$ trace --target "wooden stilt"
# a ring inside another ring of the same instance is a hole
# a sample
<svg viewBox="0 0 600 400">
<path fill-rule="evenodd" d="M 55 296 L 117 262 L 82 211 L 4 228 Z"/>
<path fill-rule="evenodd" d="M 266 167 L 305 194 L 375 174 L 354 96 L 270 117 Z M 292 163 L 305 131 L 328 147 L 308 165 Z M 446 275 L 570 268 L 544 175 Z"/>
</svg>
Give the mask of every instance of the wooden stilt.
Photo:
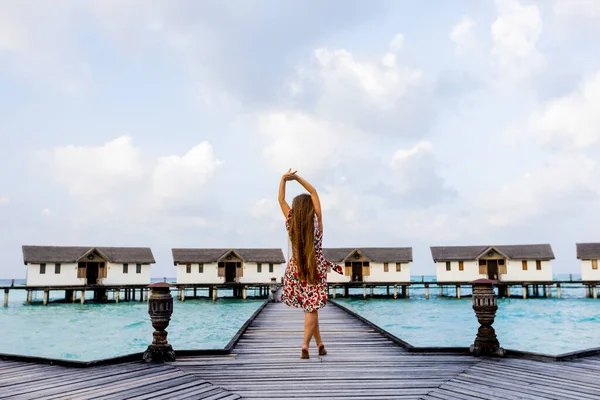
<svg viewBox="0 0 600 400">
<path fill-rule="evenodd" d="M 48 303 L 49 297 L 49 290 L 44 290 L 43 299 L 43 304 L 45 307 Z"/>
<path fill-rule="evenodd" d="M 83 305 L 85 302 L 85 290 L 81 290 L 81 294 L 80 303 Z"/>
<path fill-rule="evenodd" d="M 32 304 L 32 290 L 27 290 L 27 304 Z"/>
<path fill-rule="evenodd" d="M 461 287 L 460 285 L 456 285 L 456 295 L 457 299 L 460 299 L 461 297 Z"/>
<path fill-rule="evenodd" d="M 145 289 L 143 290 L 144 294 L 144 302 L 147 302 L 148 300 L 148 289 Z"/>
<path fill-rule="evenodd" d="M 425 298 L 428 299 L 429 299 L 429 286 L 427 283 L 425 286 Z"/>
<path fill-rule="evenodd" d="M 195 287 L 194 286 L 193 293 L 194 298 L 198 297 L 197 296 L 197 288 Z"/>
<path fill-rule="evenodd" d="M 527 299 L 527 293 L 528 289 L 526 285 L 523 285 L 522 288 L 522 293 L 523 299 Z"/>
<path fill-rule="evenodd" d="M 132 293 L 132 301 L 135 301 L 136 299 L 136 289 L 134 288 L 131 289 Z"/>
<path fill-rule="evenodd" d="M 403 285 L 401 288 L 401 291 L 402 297 L 406 297 L 406 293 L 407 287 Z"/>
<path fill-rule="evenodd" d="M 443 297 L 443 285 L 440 285 L 439 288 L 439 297 Z"/>
<path fill-rule="evenodd" d="M 394 299 L 397 299 L 397 284 L 394 284 L 393 291 L 393 295 Z"/>
<path fill-rule="evenodd" d="M 599 298 L 598 297 L 597 286 L 594 284 L 592 287 L 592 297 L 595 299 Z M 8 292 L 9 291 L 6 291 L 6 295 Z M 5 301 L 6 303 L 6 298 Z"/>
<path fill-rule="evenodd" d="M 408 285 L 404 287 L 406 288 L 405 292 L 405 297 L 408 298 L 410 297 L 410 286 Z"/>
<path fill-rule="evenodd" d="M 337 286 L 333 285 L 332 290 L 332 296 L 335 300 L 336 296 L 336 287 Z"/>
<path fill-rule="evenodd" d="M 591 286 L 587 285 L 585 287 L 586 294 L 586 298 L 590 298 L 591 296 L 591 292 L 590 287 Z"/>
<path fill-rule="evenodd" d="M 247 288 L 245 285 L 242 290 L 242 299 L 246 300 L 247 296 Z"/>
<path fill-rule="evenodd" d="M 183 302 L 185 301 L 185 297 L 186 293 L 184 292 L 186 292 L 186 288 L 184 288 L 186 287 L 182 288 L 181 295 L 181 301 Z"/>
<path fill-rule="evenodd" d="M 373 297 L 374 292 L 374 288 L 372 285 L 370 288 L 370 297 Z"/>
<path fill-rule="evenodd" d="M 550 299 L 553 295 L 552 293 L 553 289 L 553 285 L 548 285 L 548 297 L 550 297 Z"/>
<path fill-rule="evenodd" d="M 213 286 L 212 296 L 212 300 L 215 301 L 216 301 L 217 297 L 217 287 L 215 286 Z"/>
<path fill-rule="evenodd" d="M 349 297 L 349 288 L 346 284 L 346 286 L 344 286 L 344 296 L 345 298 Z"/>
<path fill-rule="evenodd" d="M 560 300 L 561 296 L 561 284 L 559 283 L 557 283 L 557 296 Z"/>
<path fill-rule="evenodd" d="M 366 285 L 363 285 L 363 299 L 366 299 L 367 295 L 366 290 Z"/>
<path fill-rule="evenodd" d="M 4 307 L 8 307 L 9 294 L 9 290 L 10 289 L 6 288 L 4 290 Z"/>
<path fill-rule="evenodd" d="M 545 285 L 543 285 L 543 297 L 547 297 L 547 286 Z"/>
<path fill-rule="evenodd" d="M 120 298 L 120 289 L 116 289 L 115 292 L 115 300 L 118 305 Z"/>
</svg>

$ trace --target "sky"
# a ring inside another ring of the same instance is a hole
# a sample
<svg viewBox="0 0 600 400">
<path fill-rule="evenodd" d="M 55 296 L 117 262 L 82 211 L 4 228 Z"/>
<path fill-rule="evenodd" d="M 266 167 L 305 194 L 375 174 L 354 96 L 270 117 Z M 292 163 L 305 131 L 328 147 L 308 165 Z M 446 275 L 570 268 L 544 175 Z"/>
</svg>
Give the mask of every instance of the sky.
<svg viewBox="0 0 600 400">
<path fill-rule="evenodd" d="M 21 245 L 110 246 L 151 246 L 156 259 L 152 276 L 175 276 L 171 247 L 277 247 L 288 256 L 288 239 L 276 196 L 281 175 L 291 167 L 318 189 L 324 209 L 324 247 L 413 246 L 413 275 L 435 274 L 429 246 L 551 243 L 555 252 L 554 273 L 577 273 L 576 242 L 600 242 L 600 51 L 600 0 L 454 0 L 388 1 L 328 0 L 148 1 L 106 0 L 37 2 L 32 0 L 3 0 L 0 9 L 0 278 L 25 278 Z M 288 201 L 303 191 L 294 181 L 288 186 Z"/>
</svg>

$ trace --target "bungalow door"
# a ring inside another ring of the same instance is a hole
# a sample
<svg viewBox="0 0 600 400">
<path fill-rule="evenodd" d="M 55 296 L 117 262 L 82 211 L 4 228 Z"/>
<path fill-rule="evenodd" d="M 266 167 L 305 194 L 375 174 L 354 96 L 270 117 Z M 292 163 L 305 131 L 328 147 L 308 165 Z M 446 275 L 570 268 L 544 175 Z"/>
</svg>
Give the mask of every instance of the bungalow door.
<svg viewBox="0 0 600 400">
<path fill-rule="evenodd" d="M 352 262 L 352 276 L 351 281 L 356 282 L 362 282 L 363 278 L 363 263 L 361 262 Z"/>
<path fill-rule="evenodd" d="M 232 262 L 226 262 L 225 265 L 225 282 L 228 283 L 232 283 L 236 282 L 236 264 L 238 263 Z"/>
<path fill-rule="evenodd" d="M 488 274 L 488 278 L 492 280 L 498 280 L 498 260 L 487 260 Z"/>
</svg>

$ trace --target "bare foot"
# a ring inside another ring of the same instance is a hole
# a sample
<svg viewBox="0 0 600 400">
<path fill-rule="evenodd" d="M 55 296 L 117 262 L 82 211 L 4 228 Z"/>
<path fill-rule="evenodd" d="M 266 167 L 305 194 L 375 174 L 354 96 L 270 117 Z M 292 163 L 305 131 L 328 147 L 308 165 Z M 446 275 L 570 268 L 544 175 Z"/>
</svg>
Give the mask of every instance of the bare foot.
<svg viewBox="0 0 600 400">
<path fill-rule="evenodd" d="M 323 343 L 322 343 L 318 345 L 318 355 L 322 356 L 327 355 L 327 352 Z"/>
<path fill-rule="evenodd" d="M 300 359 L 309 359 L 308 347 L 303 345 L 301 350 L 301 354 Z"/>
</svg>

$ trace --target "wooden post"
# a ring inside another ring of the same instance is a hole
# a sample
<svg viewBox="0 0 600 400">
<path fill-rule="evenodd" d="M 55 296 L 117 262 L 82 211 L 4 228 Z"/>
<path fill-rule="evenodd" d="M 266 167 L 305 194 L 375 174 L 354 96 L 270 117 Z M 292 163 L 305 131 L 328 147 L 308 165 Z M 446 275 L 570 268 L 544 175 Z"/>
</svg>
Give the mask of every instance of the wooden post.
<svg viewBox="0 0 600 400">
<path fill-rule="evenodd" d="M 443 297 L 443 285 L 440 285 L 439 288 L 439 297 Z"/>
<path fill-rule="evenodd" d="M 78 291 L 74 290 L 72 292 L 72 300 L 71 298 L 72 303 L 75 303 L 77 299 L 77 292 Z"/>
<path fill-rule="evenodd" d="M 9 294 L 9 290 L 10 289 L 6 288 L 4 290 L 4 307 L 8 307 Z"/>
<path fill-rule="evenodd" d="M 386 292 L 387 296 L 390 296 L 390 289 L 388 284 L 386 287 Z"/>
<path fill-rule="evenodd" d="M 394 299 L 397 299 L 397 284 L 394 284 L 393 295 Z"/>
<path fill-rule="evenodd" d="M 547 285 L 544 284 L 543 287 L 543 297 L 547 297 Z"/>
<path fill-rule="evenodd" d="M 120 298 L 120 289 L 116 289 L 115 292 L 115 300 L 118 305 Z"/>
<path fill-rule="evenodd" d="M 149 289 L 143 289 L 144 295 L 144 302 L 147 302 L 148 300 L 148 293 Z"/>
<path fill-rule="evenodd" d="M 197 288 L 195 287 L 194 286 L 193 293 L 194 298 L 198 297 L 197 296 Z"/>
<path fill-rule="evenodd" d="M 347 298 L 349 297 L 349 288 L 346 284 L 346 286 L 344 286 L 344 297 Z"/>
<path fill-rule="evenodd" d="M 591 293 L 590 286 L 588 285 L 585 286 L 586 292 L 586 298 L 590 298 L 591 297 Z"/>
<path fill-rule="evenodd" d="M 596 299 L 598 298 L 597 287 L 595 284 L 592 286 L 592 290 L 593 298 Z M 8 289 L 6 289 L 6 294 L 5 303 L 6 305 L 8 294 Z"/>
<path fill-rule="evenodd" d="M 428 299 L 429 299 L 429 285 L 427 284 L 425 284 L 425 298 Z"/>
<path fill-rule="evenodd" d="M 247 286 L 244 286 L 242 289 L 242 299 L 245 300 L 246 300 L 247 296 Z"/>
<path fill-rule="evenodd" d="M 217 287 L 215 286 L 213 286 L 212 295 L 212 300 L 215 301 L 216 301 L 217 297 Z"/>
<path fill-rule="evenodd" d="M 181 301 L 184 302 L 185 300 L 185 296 L 186 292 L 185 294 L 186 290 L 185 288 L 186 287 L 182 288 L 181 295 Z"/>
<path fill-rule="evenodd" d="M 548 285 L 548 297 L 550 297 L 551 299 L 552 295 L 552 286 L 554 285 Z"/>
<path fill-rule="evenodd" d="M 405 297 L 408 298 L 410 297 L 410 286 L 408 285 L 404 287 L 406 288 L 405 292 Z"/>
<path fill-rule="evenodd" d="M 522 287 L 522 295 L 523 299 L 527 299 L 527 287 L 528 286 L 524 285 Z"/>
<path fill-rule="evenodd" d="M 456 285 L 456 295 L 457 299 L 460 299 L 461 297 L 461 289 L 460 285 Z"/>
<path fill-rule="evenodd" d="M 406 297 L 406 288 L 407 290 L 406 286 L 403 285 L 401 288 L 402 297 Z"/>
<path fill-rule="evenodd" d="M 43 299 L 43 305 L 46 306 L 48 302 L 49 298 L 49 290 L 45 289 L 47 290 L 44 290 Z"/>
<path fill-rule="evenodd" d="M 85 290 L 81 290 L 81 296 L 80 303 L 83 305 L 85 302 Z"/>
<path fill-rule="evenodd" d="M 32 304 L 32 290 L 27 290 L 27 304 Z"/>
<path fill-rule="evenodd" d="M 363 285 L 363 299 L 366 299 L 367 294 L 366 293 L 366 285 Z"/>
<path fill-rule="evenodd" d="M 336 287 L 337 286 L 333 285 L 332 290 L 332 296 L 335 300 L 336 296 Z"/>
<path fill-rule="evenodd" d="M 372 285 L 370 288 L 370 297 L 373 297 L 374 292 L 374 288 Z"/>
</svg>

